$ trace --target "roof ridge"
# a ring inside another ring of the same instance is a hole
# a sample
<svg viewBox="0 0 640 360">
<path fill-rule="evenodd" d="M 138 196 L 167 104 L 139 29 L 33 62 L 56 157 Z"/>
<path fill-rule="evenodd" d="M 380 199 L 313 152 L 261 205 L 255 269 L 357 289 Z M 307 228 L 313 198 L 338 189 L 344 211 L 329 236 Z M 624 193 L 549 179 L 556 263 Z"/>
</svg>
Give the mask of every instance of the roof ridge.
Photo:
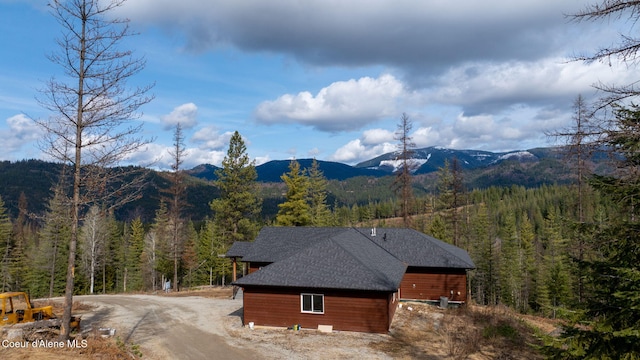
<svg viewBox="0 0 640 360">
<path fill-rule="evenodd" d="M 403 261 L 394 254 L 392 253 L 388 250 L 383 247 L 371 238 L 365 235 L 366 234 L 358 230 L 358 228 L 354 227 L 352 228 L 363 237 L 375 245 L 395 258 L 399 261 L 403 263 L 406 263 Z M 360 228 L 363 229 L 365 228 Z M 386 237 L 386 232 L 385 235 Z"/>
<path fill-rule="evenodd" d="M 396 256 L 381 246 L 354 227 L 352 227 L 347 229 L 355 231 L 355 233 L 360 235 L 365 238 L 368 242 L 373 244 L 378 248 L 382 250 L 393 258 L 406 266 L 407 264 L 400 259 Z M 340 243 L 336 242 L 336 244 L 348 252 L 362 264 L 367 268 L 375 271 L 382 274 L 385 280 L 389 282 L 393 282 L 387 273 L 376 268 L 372 268 L 369 263 L 361 261 L 359 257 L 353 254 L 347 249 L 343 247 Z"/>
</svg>

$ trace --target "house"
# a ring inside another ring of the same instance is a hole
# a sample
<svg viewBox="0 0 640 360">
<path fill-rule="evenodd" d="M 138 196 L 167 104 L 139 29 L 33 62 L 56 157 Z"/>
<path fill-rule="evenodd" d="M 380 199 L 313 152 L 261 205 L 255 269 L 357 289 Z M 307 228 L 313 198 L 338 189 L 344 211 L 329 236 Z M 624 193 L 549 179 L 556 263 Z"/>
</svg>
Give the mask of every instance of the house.
<svg viewBox="0 0 640 360">
<path fill-rule="evenodd" d="M 389 329 L 399 299 L 410 299 L 439 301 L 441 297 L 447 297 L 453 301 L 464 302 L 467 292 L 466 271 L 475 267 L 467 253 L 461 249 L 410 229 L 319 228 L 305 227 L 264 227 L 252 244 L 234 245 L 226 255 L 249 263 L 249 274 L 232 283 L 244 289 L 244 324 L 253 323 L 258 325 L 285 326 L 299 325 L 304 328 L 316 328 L 320 325 L 328 325 L 337 330 L 386 333 Z"/>
</svg>

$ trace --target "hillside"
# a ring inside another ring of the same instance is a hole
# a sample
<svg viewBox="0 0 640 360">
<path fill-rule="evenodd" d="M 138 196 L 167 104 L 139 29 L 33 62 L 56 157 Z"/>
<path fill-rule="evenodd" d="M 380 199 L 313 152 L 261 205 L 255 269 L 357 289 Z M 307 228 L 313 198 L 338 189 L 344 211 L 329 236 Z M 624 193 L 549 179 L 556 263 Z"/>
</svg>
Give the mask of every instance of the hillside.
<svg viewBox="0 0 640 360">
<path fill-rule="evenodd" d="M 455 150 L 430 147 L 416 150 L 414 157 L 421 166 L 415 171 L 414 190 L 417 196 L 436 191 L 438 172 L 445 162 L 457 158 L 463 170 L 464 185 L 467 190 L 486 188 L 492 186 L 505 186 L 518 185 L 530 188 L 546 184 L 562 184 L 571 182 L 573 178 L 571 170 L 563 164 L 557 148 L 542 148 L 504 153 L 494 153 L 470 150 Z M 352 205 L 386 200 L 395 197 L 389 187 L 393 181 L 393 170 L 397 168 L 392 152 L 353 166 L 336 162 L 318 161 L 320 169 L 328 180 L 328 204 Z M 12 217 L 17 216 L 20 194 L 25 193 L 29 213 L 42 214 L 45 210 L 53 185 L 57 183 L 62 165 L 34 159 L 16 162 L 0 161 L 0 194 Z M 217 189 L 210 183 L 215 177 L 216 166 L 204 164 L 186 171 L 189 175 L 186 189 L 188 207 L 185 213 L 193 220 L 198 221 L 210 216 L 209 202 L 217 196 Z M 149 170 L 147 183 L 139 199 L 119 209 L 116 215 L 121 219 L 130 219 L 140 216 L 143 221 L 152 220 L 161 200 L 171 184 L 166 172 Z M 290 160 L 275 160 L 257 166 L 258 180 L 262 184 L 263 216 L 270 219 L 277 211 L 277 204 L 282 201 L 284 189 L 279 176 L 288 171 Z M 603 156 L 593 157 L 593 168 L 603 168 Z M 312 159 L 300 159 L 301 168 L 311 167 Z"/>
</svg>

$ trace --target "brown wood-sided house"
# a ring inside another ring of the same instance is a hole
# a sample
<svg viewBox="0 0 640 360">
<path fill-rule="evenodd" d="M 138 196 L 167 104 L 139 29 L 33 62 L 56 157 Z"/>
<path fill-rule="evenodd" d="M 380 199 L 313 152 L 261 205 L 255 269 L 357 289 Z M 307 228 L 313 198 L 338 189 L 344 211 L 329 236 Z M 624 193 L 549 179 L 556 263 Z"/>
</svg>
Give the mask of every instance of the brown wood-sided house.
<svg viewBox="0 0 640 360">
<path fill-rule="evenodd" d="M 304 328 L 316 328 L 320 325 L 328 325 L 337 330 L 383 333 L 388 332 L 399 299 L 437 301 L 446 296 L 450 302 L 465 302 L 467 294 L 467 270 L 476 268 L 466 251 L 411 229 L 393 228 L 371 229 L 367 228 L 264 227 L 253 243 L 235 243 L 226 256 L 249 263 L 249 274 L 232 283 L 244 289 L 244 324 L 289 327 L 296 324 Z"/>
</svg>

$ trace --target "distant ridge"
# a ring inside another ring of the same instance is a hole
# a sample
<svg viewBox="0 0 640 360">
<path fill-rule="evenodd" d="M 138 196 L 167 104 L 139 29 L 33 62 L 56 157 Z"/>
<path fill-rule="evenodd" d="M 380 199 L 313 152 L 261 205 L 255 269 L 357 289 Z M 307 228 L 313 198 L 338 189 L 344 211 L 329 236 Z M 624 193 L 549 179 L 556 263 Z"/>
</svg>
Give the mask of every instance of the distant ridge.
<svg viewBox="0 0 640 360">
<path fill-rule="evenodd" d="M 493 152 L 477 150 L 457 150 L 438 147 L 426 147 L 428 148 L 415 149 L 412 158 L 419 166 L 413 173 L 417 175 L 435 172 L 444 166 L 445 162 L 457 158 L 461 167 L 466 170 L 471 170 L 496 165 L 505 160 L 510 160 L 523 163 L 528 162 L 536 162 L 542 159 L 549 158 L 560 158 L 560 152 L 558 148 L 537 148 L 526 150 L 518 150 L 506 152 Z M 354 177 L 361 176 L 380 177 L 392 174 L 398 170 L 401 165 L 396 152 L 390 152 L 352 166 L 343 163 L 318 160 L 319 166 L 325 177 L 330 180 L 344 180 Z M 287 172 L 291 160 L 273 160 L 263 164 L 256 166 L 259 182 L 280 182 L 282 174 Z M 209 164 L 203 164 L 186 171 L 189 175 L 203 179 L 212 180 L 216 179 L 215 172 L 219 167 Z M 313 159 L 297 159 L 303 169 L 311 167 Z"/>
<path fill-rule="evenodd" d="M 493 152 L 477 150 L 457 150 L 438 147 L 427 147 L 413 150 L 412 160 L 419 165 L 414 172 L 416 174 L 427 174 L 436 171 L 444 166 L 446 160 L 450 163 L 455 157 L 459 162 L 462 169 L 471 170 L 496 165 L 505 160 L 511 160 L 519 162 L 535 162 L 545 158 L 557 158 L 560 153 L 558 148 L 538 148 L 527 150 L 518 150 L 506 152 Z M 356 168 L 362 168 L 383 171 L 388 175 L 393 173 L 400 168 L 401 162 L 398 158 L 398 152 L 391 152 L 379 156 L 370 160 L 365 161 L 355 165 Z"/>
</svg>

